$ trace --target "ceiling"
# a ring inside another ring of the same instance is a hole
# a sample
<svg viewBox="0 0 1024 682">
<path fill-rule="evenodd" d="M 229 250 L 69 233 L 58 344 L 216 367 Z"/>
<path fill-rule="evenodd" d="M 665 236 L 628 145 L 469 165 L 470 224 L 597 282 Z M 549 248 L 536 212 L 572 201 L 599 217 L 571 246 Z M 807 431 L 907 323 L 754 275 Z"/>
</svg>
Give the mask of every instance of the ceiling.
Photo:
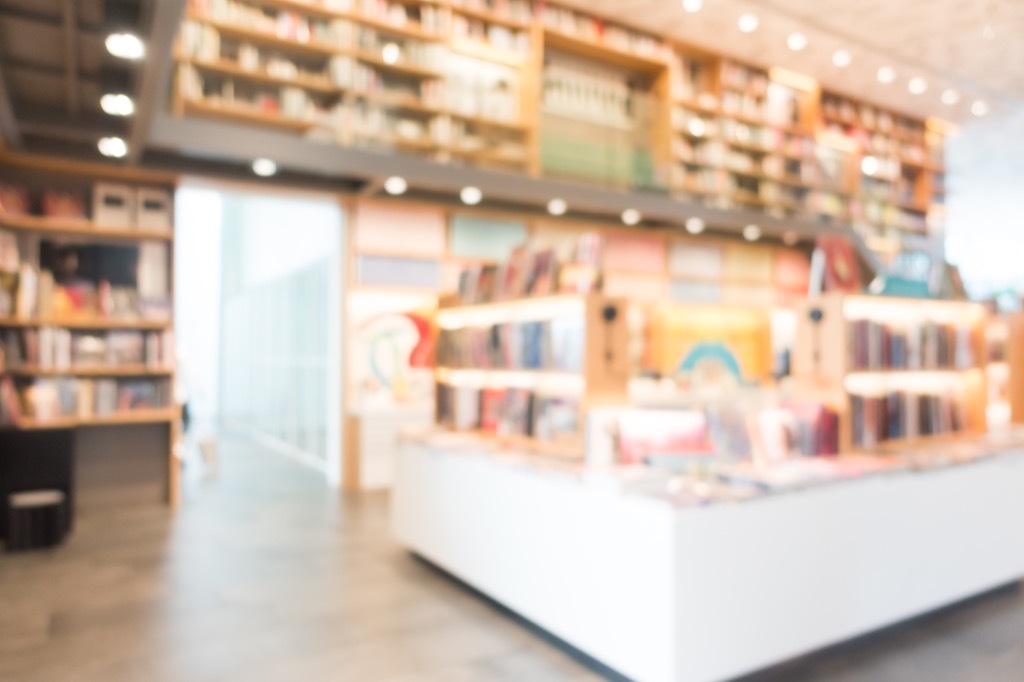
<svg viewBox="0 0 1024 682">
<path fill-rule="evenodd" d="M 782 66 L 814 77 L 826 87 L 923 117 L 934 116 L 955 122 L 970 121 L 970 102 L 979 97 L 991 104 L 995 114 L 1002 106 L 1010 110 L 1024 103 L 1024 46 L 1018 38 L 1024 34 L 1024 3 L 1019 0 L 704 0 L 702 10 L 688 14 L 680 0 L 564 0 L 565 3 L 700 47 L 765 66 Z M 760 19 L 758 30 L 745 35 L 738 28 L 738 16 L 750 12 Z M 808 38 L 806 49 L 795 53 L 787 47 L 787 35 L 798 30 Z M 832 54 L 839 49 L 850 51 L 852 63 L 842 70 L 832 64 Z M 883 86 L 875 76 L 882 65 L 896 69 L 897 81 Z M 942 104 L 940 93 L 951 86 L 964 95 L 956 106 Z M 912 95 L 907 86 L 911 77 L 924 77 L 929 84 L 925 94 Z"/>
</svg>

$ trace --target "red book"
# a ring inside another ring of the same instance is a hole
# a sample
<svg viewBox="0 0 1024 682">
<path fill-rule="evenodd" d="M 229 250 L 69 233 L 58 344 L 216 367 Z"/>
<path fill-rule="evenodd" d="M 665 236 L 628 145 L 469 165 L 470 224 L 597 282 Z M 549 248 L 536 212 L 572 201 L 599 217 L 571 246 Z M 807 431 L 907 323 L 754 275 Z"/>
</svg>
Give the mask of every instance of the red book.
<svg viewBox="0 0 1024 682">
<path fill-rule="evenodd" d="M 828 291 L 840 291 L 852 293 L 859 293 L 863 288 L 859 263 L 851 243 L 843 237 L 837 236 L 819 236 L 817 240 L 817 247 L 824 255 L 825 260 L 823 290 Z"/>
<path fill-rule="evenodd" d="M 483 432 L 490 433 L 496 433 L 501 419 L 502 410 L 505 397 L 506 389 L 484 389 L 481 394 L 480 403 L 480 427 Z"/>
</svg>

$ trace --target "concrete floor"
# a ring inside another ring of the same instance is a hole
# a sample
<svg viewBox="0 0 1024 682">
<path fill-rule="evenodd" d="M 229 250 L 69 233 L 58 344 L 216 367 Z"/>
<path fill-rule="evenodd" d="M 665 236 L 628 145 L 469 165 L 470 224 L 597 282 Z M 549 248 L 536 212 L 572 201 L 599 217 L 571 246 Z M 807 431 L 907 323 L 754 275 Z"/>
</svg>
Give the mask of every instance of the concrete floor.
<svg viewBox="0 0 1024 682">
<path fill-rule="evenodd" d="M 76 530 L 65 546 L 51 552 L 0 556 L 0 681 L 62 681 L 349 680 L 365 682 L 602 680 L 615 677 L 393 544 L 387 527 L 387 498 L 381 494 L 340 499 L 325 488 L 319 476 L 280 457 L 238 441 L 222 443 L 220 472 L 212 475 L 197 462 L 189 466 L 182 509 L 175 513 L 150 505 L 97 508 L 79 516 Z M 1024 681 L 1024 594 L 1012 587 L 749 678 L 753 681 Z"/>
</svg>

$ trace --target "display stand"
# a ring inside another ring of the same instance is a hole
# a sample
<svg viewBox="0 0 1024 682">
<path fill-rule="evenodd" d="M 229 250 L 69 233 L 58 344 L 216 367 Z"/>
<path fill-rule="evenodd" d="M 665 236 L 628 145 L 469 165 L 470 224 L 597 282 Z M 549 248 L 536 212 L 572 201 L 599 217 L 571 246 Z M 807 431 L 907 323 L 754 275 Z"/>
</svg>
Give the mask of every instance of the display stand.
<svg viewBox="0 0 1024 682">
<path fill-rule="evenodd" d="M 728 679 L 867 633 L 1024 577 L 1024 454 L 1015 451 L 953 468 L 919 472 L 904 471 L 736 503 L 694 508 L 677 508 L 665 494 L 635 494 L 619 475 L 542 467 L 521 457 L 498 457 L 481 447 L 456 447 L 443 441 L 409 442 L 401 449 L 393 500 L 393 531 L 401 544 L 593 658 L 638 682 L 707 682 Z"/>
</svg>

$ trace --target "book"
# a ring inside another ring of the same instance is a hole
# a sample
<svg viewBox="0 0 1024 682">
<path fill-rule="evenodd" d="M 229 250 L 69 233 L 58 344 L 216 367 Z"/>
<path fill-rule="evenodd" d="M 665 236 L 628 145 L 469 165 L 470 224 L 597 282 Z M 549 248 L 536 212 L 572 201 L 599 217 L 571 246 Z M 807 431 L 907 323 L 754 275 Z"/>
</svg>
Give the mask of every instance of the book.
<svg viewBox="0 0 1024 682">
<path fill-rule="evenodd" d="M 822 253 L 823 267 L 820 273 L 822 278 L 820 291 L 841 291 L 853 293 L 857 293 L 864 289 L 859 264 L 851 243 L 843 237 L 823 235 L 818 237 L 816 251 Z M 816 287 L 812 283 L 812 289 Z"/>
<path fill-rule="evenodd" d="M 707 418 L 703 412 L 695 410 L 628 410 L 621 415 L 618 422 L 619 461 L 623 464 L 641 464 L 650 456 L 710 456 L 716 452 L 710 437 Z"/>
</svg>

